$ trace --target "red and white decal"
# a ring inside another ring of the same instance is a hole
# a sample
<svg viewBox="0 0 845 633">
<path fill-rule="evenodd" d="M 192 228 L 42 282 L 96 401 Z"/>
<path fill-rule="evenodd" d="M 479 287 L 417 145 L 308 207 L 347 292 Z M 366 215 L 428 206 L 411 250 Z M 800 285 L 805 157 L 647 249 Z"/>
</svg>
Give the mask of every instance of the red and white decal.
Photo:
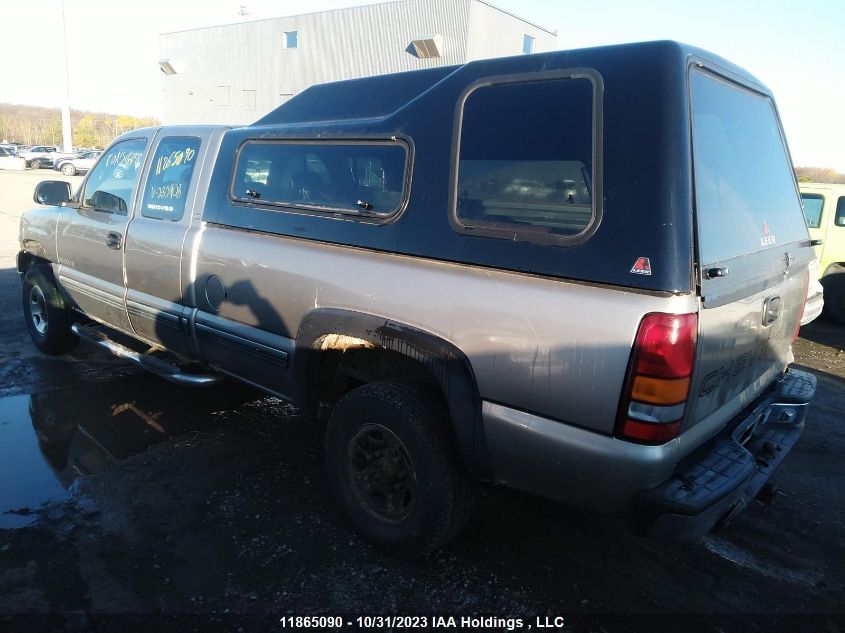
<svg viewBox="0 0 845 633">
<path fill-rule="evenodd" d="M 652 275 L 651 266 L 649 258 L 645 257 L 639 257 L 636 261 L 630 272 L 634 274 L 645 275 Z"/>
<path fill-rule="evenodd" d="M 767 223 L 764 219 L 763 223 L 761 241 L 762 246 L 768 246 L 772 245 L 776 243 L 776 236 L 771 233 Z"/>
</svg>

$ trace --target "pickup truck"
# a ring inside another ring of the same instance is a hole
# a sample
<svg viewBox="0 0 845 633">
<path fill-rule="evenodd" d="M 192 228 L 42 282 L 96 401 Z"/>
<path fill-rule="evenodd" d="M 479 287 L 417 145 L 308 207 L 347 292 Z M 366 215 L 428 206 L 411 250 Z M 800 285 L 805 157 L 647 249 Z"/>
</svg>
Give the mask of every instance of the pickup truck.
<svg viewBox="0 0 845 633">
<path fill-rule="evenodd" d="M 352 523 L 367 537 L 402 556 L 428 553 L 456 535 L 469 516 L 473 480 L 490 481 L 625 518 L 633 531 L 656 538 L 691 540 L 728 523 L 756 498 L 800 437 L 816 378 L 789 366 L 806 298 L 813 253 L 783 132 L 771 93 L 749 73 L 712 54 L 671 41 L 519 56 L 313 86 L 248 127 L 184 126 L 140 129 L 120 136 L 102 155 L 74 194 L 65 182 L 44 181 L 34 191 L 38 207 L 21 217 L 19 266 L 25 321 L 35 344 L 46 353 L 65 353 L 81 338 L 98 343 L 173 381 L 201 387 L 229 376 L 296 403 L 324 425 L 328 480 Z"/>
</svg>

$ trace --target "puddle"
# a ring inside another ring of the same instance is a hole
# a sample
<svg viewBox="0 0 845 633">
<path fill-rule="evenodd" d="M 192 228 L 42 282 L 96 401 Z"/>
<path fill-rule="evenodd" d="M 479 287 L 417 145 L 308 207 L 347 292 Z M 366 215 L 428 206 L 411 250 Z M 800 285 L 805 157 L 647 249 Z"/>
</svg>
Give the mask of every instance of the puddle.
<svg viewBox="0 0 845 633">
<path fill-rule="evenodd" d="M 173 385 L 154 376 L 140 374 L 76 389 L 0 398 L 0 528 L 20 528 L 34 521 L 35 511 L 44 503 L 64 498 L 77 478 L 100 471 L 112 463 L 191 430 L 207 429 L 214 423 L 215 413 L 234 408 L 261 397 L 257 392 L 233 384 L 209 390 L 190 389 Z"/>
</svg>

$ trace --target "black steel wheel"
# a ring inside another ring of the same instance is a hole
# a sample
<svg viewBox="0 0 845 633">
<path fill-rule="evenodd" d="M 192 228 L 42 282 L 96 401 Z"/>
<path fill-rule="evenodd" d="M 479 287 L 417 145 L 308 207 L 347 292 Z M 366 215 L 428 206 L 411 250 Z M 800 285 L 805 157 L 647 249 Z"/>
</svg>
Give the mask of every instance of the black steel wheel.
<svg viewBox="0 0 845 633">
<path fill-rule="evenodd" d="M 471 504 L 470 483 L 462 464 L 449 425 L 448 414 L 440 398 L 397 382 L 386 381 L 363 385 L 345 395 L 334 408 L 326 429 L 326 462 L 329 480 L 338 501 L 354 524 L 365 537 L 400 556 L 420 556 L 437 549 L 457 534 L 468 519 Z"/>
<path fill-rule="evenodd" d="M 351 484 L 357 500 L 368 512 L 385 521 L 397 523 L 408 518 L 413 510 L 417 484 L 416 474 L 407 449 L 398 437 L 388 428 L 380 424 L 366 423 L 358 428 L 348 442 L 349 463 Z"/>
</svg>

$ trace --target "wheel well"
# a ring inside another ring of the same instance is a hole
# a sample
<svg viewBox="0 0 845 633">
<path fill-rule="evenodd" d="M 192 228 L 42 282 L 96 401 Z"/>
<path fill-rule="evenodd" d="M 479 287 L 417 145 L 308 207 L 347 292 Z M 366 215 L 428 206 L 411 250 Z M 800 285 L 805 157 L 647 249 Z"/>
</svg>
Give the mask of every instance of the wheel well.
<svg viewBox="0 0 845 633">
<path fill-rule="evenodd" d="M 459 348 L 435 334 L 370 314 L 331 308 L 320 308 L 308 314 L 300 324 L 296 339 L 297 351 L 294 366 L 297 388 L 296 400 L 307 411 L 320 417 L 327 417 L 335 404 L 344 394 L 360 385 L 385 379 L 400 380 L 418 388 L 422 388 L 442 399 L 448 411 L 450 424 L 466 468 L 477 477 L 488 477 L 489 467 L 481 413 L 482 404 L 474 373 L 468 358 Z"/>
<path fill-rule="evenodd" d="M 836 263 L 831 263 L 826 269 L 820 279 L 824 279 L 823 278 L 833 274 L 837 274 L 845 272 L 845 262 L 840 262 Z"/>
<path fill-rule="evenodd" d="M 20 251 L 17 256 L 17 269 L 20 274 L 25 274 L 32 266 L 39 265 L 49 265 L 49 261 L 41 257 L 25 251 Z"/>
<path fill-rule="evenodd" d="M 341 397 L 353 389 L 367 383 L 388 379 L 399 380 L 443 397 L 440 386 L 431 371 L 420 362 L 398 352 L 386 349 L 369 341 L 337 333 L 323 335 L 314 344 L 313 349 L 319 350 L 313 374 L 312 406 L 319 418 L 326 418 Z"/>
</svg>

